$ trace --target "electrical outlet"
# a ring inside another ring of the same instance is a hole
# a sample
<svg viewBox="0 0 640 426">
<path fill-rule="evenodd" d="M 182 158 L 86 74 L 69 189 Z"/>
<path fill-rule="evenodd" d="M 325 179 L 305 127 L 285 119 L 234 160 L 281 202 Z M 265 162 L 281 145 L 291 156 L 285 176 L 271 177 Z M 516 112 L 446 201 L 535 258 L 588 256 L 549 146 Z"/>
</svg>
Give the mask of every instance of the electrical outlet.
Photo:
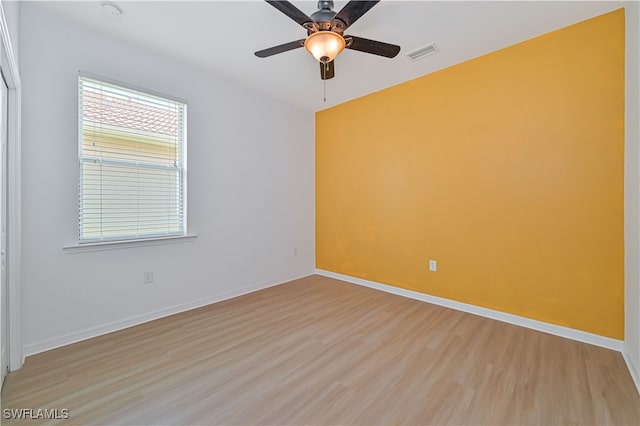
<svg viewBox="0 0 640 426">
<path fill-rule="evenodd" d="M 435 260 L 429 260 L 429 271 L 436 272 L 437 270 L 437 261 Z"/>
<path fill-rule="evenodd" d="M 154 278 L 154 274 L 152 269 L 151 271 L 148 271 L 144 272 L 144 276 L 143 280 L 144 284 L 149 284 L 153 283 Z"/>
<path fill-rule="evenodd" d="M 295 247 L 293 249 L 293 255 L 297 255 L 298 253 L 298 249 L 299 248 Z"/>
</svg>

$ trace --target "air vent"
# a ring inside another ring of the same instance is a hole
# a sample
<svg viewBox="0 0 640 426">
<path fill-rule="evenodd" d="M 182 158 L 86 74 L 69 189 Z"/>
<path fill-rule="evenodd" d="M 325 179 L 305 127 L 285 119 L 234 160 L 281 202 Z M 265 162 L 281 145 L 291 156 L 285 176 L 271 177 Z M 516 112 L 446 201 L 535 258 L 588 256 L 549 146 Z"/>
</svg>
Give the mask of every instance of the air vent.
<svg viewBox="0 0 640 426">
<path fill-rule="evenodd" d="M 412 61 L 416 61 L 422 59 L 426 57 L 434 54 L 438 52 L 437 46 L 433 43 L 428 45 L 414 50 L 405 55 Z"/>
</svg>

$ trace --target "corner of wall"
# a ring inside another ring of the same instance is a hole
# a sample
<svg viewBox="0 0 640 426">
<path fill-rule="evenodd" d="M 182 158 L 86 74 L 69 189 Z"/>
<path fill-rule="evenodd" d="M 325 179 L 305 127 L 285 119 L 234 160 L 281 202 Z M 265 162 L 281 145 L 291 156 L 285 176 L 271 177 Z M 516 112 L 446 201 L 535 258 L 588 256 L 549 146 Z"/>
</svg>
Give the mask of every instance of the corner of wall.
<svg viewBox="0 0 640 426">
<path fill-rule="evenodd" d="M 626 89 L 625 120 L 625 340 L 623 356 L 640 394 L 640 219 L 640 122 L 638 118 L 640 114 L 640 54 L 640 5 L 636 2 L 628 2 L 625 7 L 626 17 L 626 40 L 625 85 Z"/>
</svg>

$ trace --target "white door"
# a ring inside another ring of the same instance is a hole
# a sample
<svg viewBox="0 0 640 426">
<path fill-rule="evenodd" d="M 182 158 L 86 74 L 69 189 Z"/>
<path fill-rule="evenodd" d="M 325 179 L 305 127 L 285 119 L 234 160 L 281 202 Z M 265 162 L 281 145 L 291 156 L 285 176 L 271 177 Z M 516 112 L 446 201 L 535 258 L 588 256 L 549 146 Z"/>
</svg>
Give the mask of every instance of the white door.
<svg viewBox="0 0 640 426">
<path fill-rule="evenodd" d="M 1 229 L 0 246 L 0 282 L 1 286 L 0 301 L 0 313 L 1 325 L 0 329 L 1 351 L 1 373 L 3 381 L 8 369 L 8 299 L 8 288 L 6 268 L 6 254 L 7 204 L 7 143 L 8 93 L 8 89 L 4 79 L 0 74 L 0 89 L 1 95 L 0 104 L 1 126 L 1 149 L 0 172 L 0 199 L 1 203 L 0 214 L 0 225 Z"/>
</svg>

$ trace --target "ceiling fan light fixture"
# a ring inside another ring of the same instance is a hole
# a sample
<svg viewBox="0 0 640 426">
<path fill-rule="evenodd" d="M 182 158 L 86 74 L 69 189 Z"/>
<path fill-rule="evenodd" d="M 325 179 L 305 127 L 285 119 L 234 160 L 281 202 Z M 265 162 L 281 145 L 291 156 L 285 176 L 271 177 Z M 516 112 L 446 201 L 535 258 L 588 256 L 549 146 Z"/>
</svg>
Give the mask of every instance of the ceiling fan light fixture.
<svg viewBox="0 0 640 426">
<path fill-rule="evenodd" d="M 346 48 L 346 43 L 343 37 L 338 33 L 331 31 L 318 31 L 308 36 L 304 43 L 305 49 L 317 60 L 322 63 L 327 63 L 332 61 Z"/>
</svg>

